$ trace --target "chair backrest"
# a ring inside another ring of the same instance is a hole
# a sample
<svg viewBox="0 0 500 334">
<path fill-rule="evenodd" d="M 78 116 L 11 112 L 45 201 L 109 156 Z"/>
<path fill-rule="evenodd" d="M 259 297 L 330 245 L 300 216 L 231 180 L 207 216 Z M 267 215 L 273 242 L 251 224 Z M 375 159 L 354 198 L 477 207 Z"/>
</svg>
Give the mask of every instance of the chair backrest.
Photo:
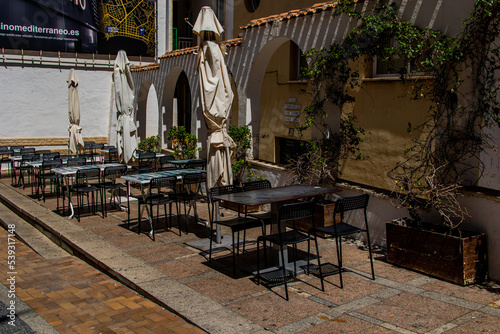
<svg viewBox="0 0 500 334">
<path fill-rule="evenodd" d="M 37 154 L 26 154 L 22 155 L 22 163 L 26 163 L 25 162 L 38 160 L 40 156 Z"/>
<path fill-rule="evenodd" d="M 154 189 L 158 190 L 160 193 L 160 190 L 164 188 L 175 189 L 177 182 L 177 178 L 174 176 L 167 176 L 163 177 L 158 177 L 151 179 L 150 184 L 150 193 Z"/>
<path fill-rule="evenodd" d="M 20 150 L 20 154 L 22 155 L 29 154 L 34 154 L 35 152 L 35 148 L 21 148 Z"/>
<path fill-rule="evenodd" d="M 369 194 L 365 194 L 356 196 L 348 197 L 343 197 L 337 200 L 335 204 L 334 213 L 343 213 L 349 211 L 361 209 L 366 210 L 368 204 L 369 198 Z"/>
<path fill-rule="evenodd" d="M 208 194 L 209 192 L 209 202 L 213 204 L 219 201 L 218 199 L 214 199 L 213 196 L 223 195 L 227 194 L 240 192 L 240 189 L 233 185 L 225 185 L 227 186 L 222 186 L 210 188 Z"/>
<path fill-rule="evenodd" d="M 206 162 L 203 158 L 203 160 L 189 161 L 188 162 L 185 166 L 186 169 L 200 169 L 205 170 L 206 168 Z"/>
<path fill-rule="evenodd" d="M 60 157 L 60 153 L 58 152 L 50 152 L 48 153 L 44 153 L 43 156 L 43 160 L 47 160 L 56 159 Z"/>
<path fill-rule="evenodd" d="M 103 174 L 103 177 L 107 180 L 114 180 L 126 174 L 127 172 L 127 166 L 123 165 L 124 166 L 113 166 L 105 167 Z"/>
<path fill-rule="evenodd" d="M 271 188 L 271 184 L 269 180 L 255 180 L 257 181 L 252 181 L 243 183 L 242 185 L 243 191 L 249 191 L 254 190 L 267 189 Z"/>
<path fill-rule="evenodd" d="M 10 149 L 14 152 L 11 154 L 18 156 L 16 155 L 21 155 L 20 150 L 24 148 L 24 146 L 20 145 L 16 145 L 18 146 L 11 146 Z"/>
<path fill-rule="evenodd" d="M 313 222 L 314 226 L 314 219 L 313 219 L 315 211 L 316 201 L 305 201 L 303 202 L 288 203 L 281 206 L 279 210 L 279 221 L 282 222 L 294 221 L 300 219 L 305 219 L 310 218 Z"/>
<path fill-rule="evenodd" d="M 42 164 L 39 168 L 40 175 L 41 174 L 50 173 L 50 170 L 53 168 L 57 168 L 62 166 L 62 160 L 60 159 L 54 159 L 50 160 L 44 160 L 43 159 Z"/>
<path fill-rule="evenodd" d="M 79 184 L 85 184 L 91 182 L 95 182 L 100 183 L 101 176 L 101 172 L 99 168 L 95 167 L 96 168 L 91 168 L 79 169 L 76 174 L 76 183 Z"/>
<path fill-rule="evenodd" d="M 195 184 L 199 183 L 206 182 L 206 177 L 207 179 L 206 173 L 202 172 L 198 173 L 190 173 L 183 176 L 183 184 L 189 185 L 190 184 Z"/>
<path fill-rule="evenodd" d="M 145 152 L 139 154 L 139 160 L 138 164 L 139 168 L 151 168 L 155 169 L 156 165 L 156 153 L 154 152 Z"/>
<path fill-rule="evenodd" d="M 72 158 L 68 158 L 67 162 L 67 166 L 82 166 L 86 164 L 86 158 L 84 157 L 70 157 Z"/>
<path fill-rule="evenodd" d="M 119 160 L 118 153 L 118 149 L 116 147 L 112 147 L 110 148 L 109 149 L 108 157 L 108 162 L 118 162 Z"/>
</svg>

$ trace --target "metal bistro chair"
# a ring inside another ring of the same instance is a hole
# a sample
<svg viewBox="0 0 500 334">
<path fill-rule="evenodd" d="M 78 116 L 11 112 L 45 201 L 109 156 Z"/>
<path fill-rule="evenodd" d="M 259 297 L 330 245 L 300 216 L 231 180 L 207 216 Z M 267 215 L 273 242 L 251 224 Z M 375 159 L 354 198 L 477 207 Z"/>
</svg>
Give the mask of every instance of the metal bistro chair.
<svg viewBox="0 0 500 334">
<path fill-rule="evenodd" d="M 102 189 L 103 193 L 101 195 L 103 198 L 104 204 L 103 211 L 103 215 L 107 216 L 106 191 L 111 190 L 111 195 L 109 203 L 111 206 L 117 197 L 118 198 L 118 202 L 121 207 L 121 196 L 116 196 L 116 193 L 126 186 L 122 183 L 116 182 L 116 180 L 127 173 L 127 166 L 122 165 L 120 166 L 113 166 L 105 167 L 102 177 L 101 182 L 98 186 Z"/>
<path fill-rule="evenodd" d="M 206 170 L 206 166 L 207 164 L 206 160 L 202 159 L 198 159 L 196 160 L 188 161 L 184 166 L 185 169 L 193 169 Z"/>
<path fill-rule="evenodd" d="M 59 211 L 61 207 L 59 205 L 59 199 L 61 196 L 62 200 L 62 211 L 64 211 L 65 207 L 66 191 L 68 191 L 67 186 L 66 186 L 63 181 L 65 179 L 61 176 L 59 176 L 58 181 L 59 189 L 57 199 L 57 210 Z M 86 158 L 81 156 L 77 157 L 73 156 L 69 156 L 67 159 L 66 164 L 67 167 L 82 166 L 86 165 L 87 161 L 87 159 Z"/>
<path fill-rule="evenodd" d="M 313 201 L 306 201 L 304 202 L 291 203 L 282 205 L 279 210 L 278 233 L 260 236 L 257 240 L 257 283 L 260 284 L 260 279 L 263 279 L 271 284 L 285 284 L 286 301 L 288 298 L 287 280 L 290 278 L 295 279 L 297 270 L 296 262 L 297 258 L 297 244 L 306 241 L 310 242 L 313 237 L 300 231 L 295 228 L 295 220 L 310 219 L 312 226 L 314 226 L 314 216 L 316 203 Z M 281 263 L 278 269 L 260 274 L 260 258 L 259 253 L 260 247 L 259 247 L 261 241 L 265 245 L 266 241 L 279 246 Z M 293 248 L 294 254 L 294 270 L 287 269 L 284 251 L 290 244 Z M 286 231 L 286 223 L 292 222 L 292 228 Z"/>
<path fill-rule="evenodd" d="M 69 191 L 75 192 L 77 196 L 77 220 L 80 221 L 81 212 L 84 206 L 84 195 L 87 199 L 87 207 L 91 210 L 92 214 L 97 212 L 96 197 L 100 195 L 101 190 L 98 186 L 101 182 L 101 170 L 97 167 L 95 168 L 81 169 L 77 171 L 75 184 L 73 186 Z M 90 195 L 92 199 L 92 207 L 90 204 L 89 199 Z M 103 207 L 103 200 L 101 195 L 101 207 Z"/>
<path fill-rule="evenodd" d="M 13 184 L 24 189 L 25 187 L 25 175 L 28 176 L 28 182 L 32 185 L 34 184 L 32 183 L 34 176 L 34 168 L 27 163 L 31 161 L 35 161 L 39 159 L 39 155 L 34 153 L 30 154 L 23 154 L 20 161 L 13 161 L 12 165 L 13 177 Z M 33 186 L 32 188 L 32 196 L 33 194 Z"/>
<path fill-rule="evenodd" d="M 0 177 L 1 175 L 1 169 L 3 165 L 3 164 L 7 164 L 7 170 L 10 174 L 11 161 L 10 156 L 13 155 L 14 151 L 8 147 L 7 146 L 4 146 L 0 147 Z"/>
<path fill-rule="evenodd" d="M 156 169 L 156 153 L 154 152 L 142 152 L 144 153 L 139 153 L 138 164 L 137 166 L 133 166 L 132 170 L 136 173 L 145 173 L 154 172 Z"/>
<path fill-rule="evenodd" d="M 50 170 L 54 169 L 52 168 L 57 168 L 62 166 L 62 159 L 54 159 L 52 160 L 43 160 L 41 165 L 38 170 L 37 179 L 37 189 L 36 193 L 38 197 L 41 191 L 41 198 L 45 203 L 45 195 L 46 181 L 50 181 L 51 189 L 54 185 L 58 196 L 59 190 L 58 184 L 59 176 Z"/>
<path fill-rule="evenodd" d="M 179 167 L 169 162 L 176 159 L 171 155 L 167 155 L 169 156 L 163 156 L 159 158 L 157 169 L 159 171 L 164 171 L 175 170 L 179 169 Z"/>
<path fill-rule="evenodd" d="M 141 205 L 147 205 L 149 208 L 149 218 L 151 230 L 149 231 L 154 242 L 155 239 L 153 206 L 157 207 L 156 213 L 157 221 L 159 221 L 159 207 L 163 204 L 165 215 L 165 228 L 167 228 L 167 214 L 166 205 L 169 204 L 169 227 L 172 228 L 172 205 L 176 200 L 171 198 L 172 192 L 175 192 L 175 188 L 177 184 L 177 178 L 174 176 L 167 176 L 165 177 L 159 177 L 151 179 L 149 185 L 147 194 L 145 198 L 138 198 L 138 233 L 141 234 Z M 179 234 L 180 232 L 180 226 L 179 228 Z"/>
<path fill-rule="evenodd" d="M 239 240 L 240 232 L 244 231 L 243 242 L 243 249 L 242 254 L 244 251 L 246 240 L 246 230 L 248 229 L 260 227 L 264 234 L 264 226 L 260 220 L 242 215 L 239 209 L 237 211 L 237 217 L 225 219 L 222 218 L 216 219 L 216 205 L 221 204 L 220 200 L 213 198 L 215 196 L 239 192 L 240 190 L 233 185 L 228 185 L 226 186 L 214 187 L 209 190 L 208 195 L 209 201 L 208 205 L 210 222 L 210 236 L 209 257 L 209 261 L 212 261 L 213 239 L 214 225 L 218 224 L 230 228 L 232 233 L 232 248 L 233 270 L 233 275 L 236 275 L 236 254 L 240 249 Z"/>
<path fill-rule="evenodd" d="M 196 204 L 197 200 L 203 197 L 203 187 L 206 183 L 207 176 L 205 172 L 196 172 L 183 175 L 182 180 L 182 184 L 174 196 L 178 203 L 182 203 L 184 207 L 184 212 L 186 227 L 186 233 L 188 233 L 188 215 L 191 210 L 192 206 L 195 218 L 198 219 L 197 209 Z M 190 207 L 188 212 L 187 208 L 188 203 Z"/>
<path fill-rule="evenodd" d="M 341 237 L 358 233 L 365 232 L 367 236 L 367 241 L 369 250 L 369 254 L 371 266 L 372 280 L 376 279 L 375 278 L 373 260 L 367 217 L 367 208 L 369 200 L 369 194 L 363 194 L 363 195 L 348 197 L 344 197 L 337 200 L 335 206 L 333 216 L 334 220 L 333 225 L 329 226 L 313 228 L 310 229 L 309 233 L 315 236 L 317 232 L 323 233 L 335 237 L 337 252 L 338 270 L 340 281 L 341 288 L 343 288 L 342 271 L 343 271 L 342 250 L 342 242 Z M 346 222 L 345 213 L 354 211 L 358 210 L 363 212 L 364 220 L 364 227 L 357 227 Z M 327 273 L 323 273 L 321 264 L 319 262 L 319 252 L 317 242 L 316 243 L 316 248 L 318 256 L 318 264 L 319 274 L 321 281 L 321 287 L 324 291 L 324 276 L 330 275 L 336 273 L 337 270 L 332 270 Z M 336 215 L 340 213 L 340 222 L 336 222 Z"/>
<path fill-rule="evenodd" d="M 250 191 L 255 190 L 268 189 L 272 188 L 269 180 L 255 180 L 257 181 L 253 181 L 242 183 L 242 187 L 243 191 Z M 267 211 L 263 212 L 252 212 L 247 214 L 248 216 L 259 219 L 266 225 L 270 225 L 271 223 L 271 213 L 270 211 Z"/>
</svg>

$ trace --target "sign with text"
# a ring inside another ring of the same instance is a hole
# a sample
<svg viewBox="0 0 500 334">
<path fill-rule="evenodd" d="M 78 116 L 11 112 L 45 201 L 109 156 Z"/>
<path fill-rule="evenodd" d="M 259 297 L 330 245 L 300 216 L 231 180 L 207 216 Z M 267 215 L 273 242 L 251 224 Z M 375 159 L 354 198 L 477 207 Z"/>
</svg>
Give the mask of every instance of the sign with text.
<svg viewBox="0 0 500 334">
<path fill-rule="evenodd" d="M 120 49 L 124 49 L 130 55 L 149 55 L 154 56 L 155 34 L 155 0 L 8 0 L 2 0 L 0 4 L 0 47 L 8 49 L 18 49 L 69 52 L 116 54 Z"/>
</svg>

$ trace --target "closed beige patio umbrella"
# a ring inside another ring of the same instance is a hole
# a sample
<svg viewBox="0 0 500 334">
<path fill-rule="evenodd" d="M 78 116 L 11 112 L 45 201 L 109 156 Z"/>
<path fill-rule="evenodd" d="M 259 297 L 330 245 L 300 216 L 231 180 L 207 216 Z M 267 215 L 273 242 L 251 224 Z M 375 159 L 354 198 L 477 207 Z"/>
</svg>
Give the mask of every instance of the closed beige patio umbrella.
<svg viewBox="0 0 500 334">
<path fill-rule="evenodd" d="M 69 134 L 69 141 L 68 148 L 71 153 L 76 154 L 78 151 L 78 144 L 82 147 L 84 146 L 84 142 L 81 133 L 82 129 L 80 126 L 80 110 L 78 90 L 78 78 L 74 69 L 71 69 L 69 76 L 67 80 L 68 86 L 68 112 L 69 120 L 70 124 L 68 128 Z"/>
<path fill-rule="evenodd" d="M 117 55 L 114 66 L 113 80 L 113 84 L 115 104 L 118 116 L 117 129 L 117 144 L 118 152 L 125 164 L 129 162 L 138 146 L 137 133 L 137 128 L 135 123 L 134 104 L 134 85 L 130 69 L 130 64 L 125 51 L 120 50 Z"/>
<path fill-rule="evenodd" d="M 197 63 L 197 69 L 199 73 L 200 92 L 202 108 L 208 132 L 207 145 L 208 150 L 207 169 L 207 183 L 209 187 L 228 185 L 232 183 L 232 175 L 229 149 L 237 146 L 228 134 L 226 122 L 230 112 L 233 99 L 233 94 L 224 56 L 219 44 L 223 30 L 213 11 L 210 7 L 205 6 L 201 10 L 193 27 L 193 32 L 201 37 Z"/>
</svg>

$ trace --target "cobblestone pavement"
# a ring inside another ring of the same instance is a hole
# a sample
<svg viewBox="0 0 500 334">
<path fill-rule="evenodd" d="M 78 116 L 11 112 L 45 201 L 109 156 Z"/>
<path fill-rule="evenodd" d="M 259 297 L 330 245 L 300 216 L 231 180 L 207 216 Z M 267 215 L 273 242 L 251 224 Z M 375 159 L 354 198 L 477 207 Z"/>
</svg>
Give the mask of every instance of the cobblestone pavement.
<svg viewBox="0 0 500 334">
<path fill-rule="evenodd" d="M 237 257 L 237 274 L 232 275 L 232 258 L 227 250 L 216 253 L 213 261 L 208 261 L 206 254 L 193 247 L 193 242 L 207 239 L 208 233 L 205 224 L 191 220 L 187 232 L 183 222 L 180 236 L 176 221 L 172 229 L 166 229 L 155 221 L 157 229 L 155 242 L 147 233 L 150 224 L 143 220 L 143 233 L 138 234 L 136 224 L 127 227 L 127 213 L 110 207 L 107 216 L 84 214 L 79 222 L 57 214 L 55 197 L 49 197 L 43 202 L 30 197 L 31 189 L 14 189 L 3 178 L 0 182 L 0 200 L 16 207 L 21 214 L 31 219 L 38 229 L 43 229 L 68 250 L 91 263 L 109 276 L 99 273 L 76 272 L 85 263 L 73 257 L 65 258 L 60 268 L 26 249 L 26 262 L 18 265 L 20 279 L 29 281 L 20 297 L 31 298 L 30 287 L 40 281 L 51 287 L 52 277 L 64 276 L 75 280 L 70 291 L 61 288 L 64 293 L 50 296 L 47 287 L 38 286 L 46 295 L 33 293 L 43 300 L 31 307 L 59 331 L 61 323 L 87 324 L 87 317 L 77 317 L 79 308 L 91 307 L 95 293 L 92 287 L 101 286 L 111 287 L 119 281 L 133 290 L 121 286 L 119 295 L 110 297 L 103 303 L 108 309 L 99 313 L 97 322 L 87 326 L 102 326 L 107 320 L 110 334 L 113 326 L 122 326 L 128 330 L 140 331 L 129 327 L 145 321 L 143 328 L 145 332 L 162 332 L 151 327 L 161 322 L 156 316 L 152 319 L 147 317 L 147 308 L 157 310 L 165 319 L 169 317 L 160 306 L 166 307 L 209 333 L 452 333 L 500 333 L 500 289 L 495 283 L 461 286 L 388 264 L 383 249 L 376 250 L 375 259 L 375 280 L 369 279 L 370 267 L 367 249 L 358 241 L 346 240 L 343 248 L 344 263 L 349 269 L 344 276 L 344 288 L 340 289 L 338 275 L 328 277 L 324 292 L 319 289 L 319 280 L 312 275 L 300 275 L 297 280 L 289 285 L 290 300 L 285 302 L 283 286 L 269 287 L 257 285 L 252 274 L 256 266 L 256 251 L 254 245 L 248 245 L 246 253 Z M 330 239 L 320 239 L 320 249 L 323 262 L 336 263 L 335 242 Z M 207 218 L 206 202 L 199 202 L 197 208 L 201 218 Z M 43 264 L 52 268 L 45 277 L 33 268 Z M 129 323 L 121 317 L 124 313 L 142 317 Z M 137 211 L 135 205 L 131 205 L 131 217 L 136 223 Z M 260 231 L 250 231 L 246 237 L 250 240 L 255 239 Z M 183 330 L 197 331 L 197 327 L 184 323 Z M 299 248 L 299 257 L 305 256 L 307 249 L 305 245 Z M 58 316 L 50 310 L 63 308 L 69 307 Z M 142 311 L 132 310 L 126 305 L 140 305 Z M 84 277 L 88 277 L 89 286 L 78 284 Z M 48 302 L 48 298 L 52 296 L 58 301 Z M 138 300 L 142 295 L 146 298 L 142 304 Z M 122 307 L 120 312 L 112 307 Z"/>
<path fill-rule="evenodd" d="M 39 255 L 19 241 L 15 242 L 15 260 L 14 275 L 10 274 L 11 270 L 7 266 L 7 249 L 8 231 L 0 229 L 1 246 L 0 265 L 1 271 L 16 280 L 7 281 L 4 274 L 1 282 L 11 291 L 15 289 L 15 295 L 45 320 L 57 331 L 63 333 L 204 333 L 204 331 L 180 318 L 77 258 L 69 255 L 48 260 Z M 0 332 L 4 334 L 11 333 L 47 333 L 48 329 L 41 331 L 36 323 L 27 324 L 23 313 L 16 312 L 20 318 L 8 318 L 0 323 Z M 2 305 L 2 316 L 6 316 L 9 311 Z M 9 303 L 11 299 L 8 294 L 4 303 Z"/>
</svg>

